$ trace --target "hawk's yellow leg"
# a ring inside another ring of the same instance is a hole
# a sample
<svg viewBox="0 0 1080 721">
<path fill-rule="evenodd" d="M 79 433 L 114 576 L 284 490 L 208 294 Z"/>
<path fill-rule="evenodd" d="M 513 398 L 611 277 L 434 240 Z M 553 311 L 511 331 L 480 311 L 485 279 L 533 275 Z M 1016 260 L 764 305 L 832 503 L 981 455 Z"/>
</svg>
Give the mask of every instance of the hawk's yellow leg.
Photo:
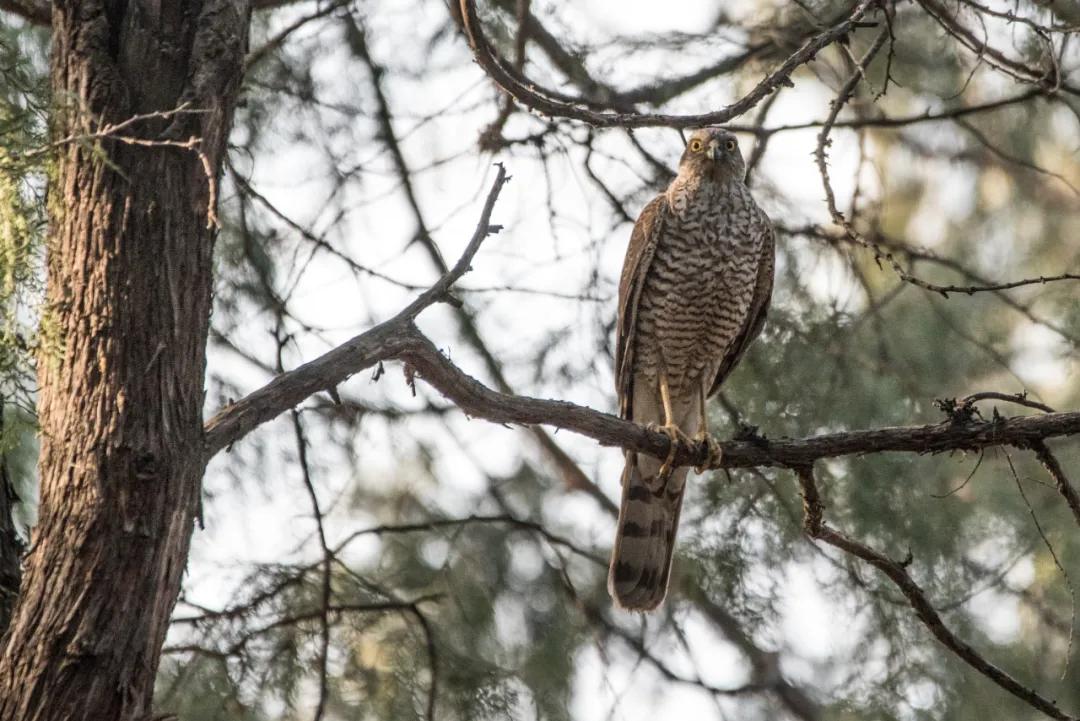
<svg viewBox="0 0 1080 721">
<path fill-rule="evenodd" d="M 668 455 L 661 467 L 658 474 L 658 478 L 665 483 L 673 468 L 673 464 L 679 440 L 690 443 L 689 437 L 675 424 L 668 380 L 665 372 L 662 368 L 659 374 L 659 385 L 664 414 L 664 424 L 656 428 L 667 435 L 670 441 L 670 445 Z"/>
<path fill-rule="evenodd" d="M 702 473 L 719 463 L 722 458 L 722 449 L 719 443 L 709 434 L 706 400 L 706 389 L 705 384 L 707 380 L 703 378 L 703 383 L 699 386 L 700 416 L 700 427 L 693 439 L 697 443 L 706 442 L 708 453 L 704 464 L 695 467 L 695 472 Z"/>
</svg>

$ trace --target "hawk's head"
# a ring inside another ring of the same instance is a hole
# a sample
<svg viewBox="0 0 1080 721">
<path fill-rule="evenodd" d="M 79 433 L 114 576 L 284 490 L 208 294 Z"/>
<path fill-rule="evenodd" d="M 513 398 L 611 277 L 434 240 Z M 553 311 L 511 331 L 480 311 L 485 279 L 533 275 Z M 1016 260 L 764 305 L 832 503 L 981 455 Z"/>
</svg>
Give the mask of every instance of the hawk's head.
<svg viewBox="0 0 1080 721">
<path fill-rule="evenodd" d="M 727 130 L 717 127 L 707 127 L 695 130 L 690 136 L 685 150 L 680 161 L 680 173 L 689 172 L 717 181 L 742 180 L 745 176 L 745 165 L 736 136 Z"/>
</svg>

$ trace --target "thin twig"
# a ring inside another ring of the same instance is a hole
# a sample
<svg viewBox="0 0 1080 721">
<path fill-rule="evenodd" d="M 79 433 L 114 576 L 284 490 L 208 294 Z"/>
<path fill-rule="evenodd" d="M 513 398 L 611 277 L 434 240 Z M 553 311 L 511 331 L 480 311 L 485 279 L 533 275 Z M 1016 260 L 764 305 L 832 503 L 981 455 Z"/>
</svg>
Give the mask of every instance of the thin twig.
<svg viewBox="0 0 1080 721">
<path fill-rule="evenodd" d="M 960 405 L 970 407 L 978 401 L 991 399 L 995 400 L 999 400 L 1035 409 L 1048 413 L 1053 413 L 1057 412 L 1051 407 L 1038 401 L 1031 400 L 1026 393 L 1008 394 L 992 391 L 985 391 L 969 395 L 960 401 Z"/>
</svg>

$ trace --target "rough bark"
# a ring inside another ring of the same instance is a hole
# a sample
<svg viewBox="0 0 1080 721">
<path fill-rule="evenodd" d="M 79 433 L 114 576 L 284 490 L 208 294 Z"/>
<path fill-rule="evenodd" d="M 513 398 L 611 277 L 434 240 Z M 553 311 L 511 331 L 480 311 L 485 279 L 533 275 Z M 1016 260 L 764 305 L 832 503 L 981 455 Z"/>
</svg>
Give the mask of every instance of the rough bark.
<svg viewBox="0 0 1080 721">
<path fill-rule="evenodd" d="M 27 721 L 91 719 L 126 721 L 147 718 L 159 656 L 186 562 L 204 466 L 201 411 L 211 292 L 211 258 L 214 234 L 208 223 L 214 177 L 219 167 L 242 69 L 250 7 L 244 0 L 58 0 L 53 3 L 52 77 L 58 138 L 85 135 L 138 115 L 167 112 L 124 127 L 125 140 L 61 144 L 51 189 L 45 348 L 39 360 L 41 447 L 41 504 L 20 594 L 0 662 L 0 718 Z M 167 113 L 183 105 L 201 112 Z"/>
</svg>

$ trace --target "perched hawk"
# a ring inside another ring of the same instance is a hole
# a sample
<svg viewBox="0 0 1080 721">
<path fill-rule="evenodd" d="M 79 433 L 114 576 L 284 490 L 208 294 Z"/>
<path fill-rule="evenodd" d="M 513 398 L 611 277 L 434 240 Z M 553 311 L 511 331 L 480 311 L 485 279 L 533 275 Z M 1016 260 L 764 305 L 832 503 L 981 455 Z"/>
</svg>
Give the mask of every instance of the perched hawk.
<svg viewBox="0 0 1080 721">
<path fill-rule="evenodd" d="M 667 189 L 644 208 L 633 229 L 620 280 L 615 373 L 621 417 L 665 431 L 673 440 L 682 436 L 708 441 L 714 454 L 718 449 L 707 433 L 705 398 L 716 392 L 762 328 L 773 285 L 774 241 L 770 220 L 754 201 L 744 182 L 745 166 L 734 134 L 718 128 L 704 128 L 693 132 L 680 161 L 678 174 Z M 627 451 L 622 479 L 622 500 L 609 574 L 609 590 L 617 605 L 630 610 L 650 610 L 660 606 L 666 594 L 677 527 L 688 469 Z"/>
</svg>

